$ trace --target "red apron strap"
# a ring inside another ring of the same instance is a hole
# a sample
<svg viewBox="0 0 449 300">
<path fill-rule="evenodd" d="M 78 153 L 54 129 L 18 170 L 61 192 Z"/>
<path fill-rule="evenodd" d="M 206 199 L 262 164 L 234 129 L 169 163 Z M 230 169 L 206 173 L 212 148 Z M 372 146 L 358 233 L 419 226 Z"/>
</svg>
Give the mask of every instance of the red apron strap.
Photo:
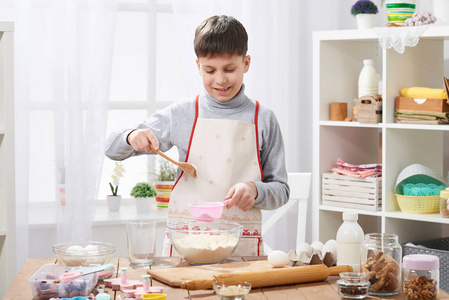
<svg viewBox="0 0 449 300">
<path fill-rule="evenodd" d="M 263 171 L 261 165 L 259 148 L 258 131 L 258 121 L 259 107 L 259 103 L 260 102 L 256 101 L 256 105 L 254 122 L 255 126 L 256 144 L 257 155 L 260 172 L 261 176 L 261 180 L 263 181 Z"/>
<path fill-rule="evenodd" d="M 195 117 L 192 129 L 188 147 L 186 156 L 185 161 L 186 162 L 188 161 L 191 145 L 193 137 L 193 136 L 197 122 L 198 117 L 199 105 L 199 95 L 196 96 L 195 107 Z M 183 170 L 180 175 L 176 181 L 173 187 L 174 188 L 183 174 Z"/>
</svg>

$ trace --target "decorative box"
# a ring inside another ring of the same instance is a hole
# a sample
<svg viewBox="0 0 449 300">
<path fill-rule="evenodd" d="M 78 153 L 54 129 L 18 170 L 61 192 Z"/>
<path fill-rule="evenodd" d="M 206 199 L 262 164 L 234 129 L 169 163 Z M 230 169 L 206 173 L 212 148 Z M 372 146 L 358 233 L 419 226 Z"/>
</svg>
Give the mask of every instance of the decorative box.
<svg viewBox="0 0 449 300">
<path fill-rule="evenodd" d="M 405 97 L 397 96 L 396 99 L 396 111 L 408 111 L 431 112 L 439 112 L 437 113 L 445 112 L 449 112 L 449 105 L 446 101 L 446 99 L 436 99 L 432 98 L 424 99 L 415 99 L 411 97 Z"/>
<path fill-rule="evenodd" d="M 322 204 L 325 205 L 357 209 L 361 209 L 373 211 L 380 211 L 382 207 L 382 177 L 375 177 L 359 178 L 331 173 L 322 173 Z"/>
<path fill-rule="evenodd" d="M 382 100 L 380 97 L 376 98 L 372 96 L 364 96 L 354 100 L 356 108 L 358 112 L 357 117 L 358 122 L 363 123 L 378 123 L 382 122 Z M 380 95 L 375 95 L 378 96 Z"/>
</svg>

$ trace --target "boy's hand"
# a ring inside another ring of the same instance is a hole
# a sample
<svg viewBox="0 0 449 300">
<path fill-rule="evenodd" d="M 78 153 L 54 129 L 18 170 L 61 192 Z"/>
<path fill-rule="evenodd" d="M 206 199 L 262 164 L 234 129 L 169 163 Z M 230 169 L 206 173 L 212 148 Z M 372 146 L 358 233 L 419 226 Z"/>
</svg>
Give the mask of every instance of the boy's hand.
<svg viewBox="0 0 449 300">
<path fill-rule="evenodd" d="M 235 205 L 237 207 L 243 210 L 243 211 L 247 211 L 253 207 L 255 199 L 258 195 L 256 186 L 251 182 L 246 182 L 244 183 L 239 183 L 235 185 L 229 190 L 225 199 L 230 198 L 232 200 L 225 207 L 230 208 Z"/>
<path fill-rule="evenodd" d="M 128 135 L 127 139 L 128 143 L 132 146 L 135 151 L 146 151 L 144 152 L 150 153 L 152 150 L 150 146 L 151 146 L 156 150 L 160 149 L 159 148 L 159 143 L 157 139 L 153 133 L 150 129 L 138 129 L 133 131 Z"/>
</svg>

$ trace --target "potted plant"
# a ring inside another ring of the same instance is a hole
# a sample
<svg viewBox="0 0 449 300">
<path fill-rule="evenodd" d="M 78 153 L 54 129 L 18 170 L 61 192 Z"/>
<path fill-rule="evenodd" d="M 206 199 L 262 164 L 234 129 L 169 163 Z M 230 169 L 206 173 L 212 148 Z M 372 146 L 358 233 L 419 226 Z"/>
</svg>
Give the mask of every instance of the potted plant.
<svg viewBox="0 0 449 300">
<path fill-rule="evenodd" d="M 156 199 L 156 204 L 158 209 L 166 209 L 168 206 L 172 190 L 176 179 L 177 169 L 169 162 L 165 160 L 161 160 L 159 166 L 159 167 L 156 173 L 156 177 L 154 182 L 154 186 L 157 192 Z"/>
<path fill-rule="evenodd" d="M 119 181 L 125 171 L 125 170 L 122 164 L 118 162 L 116 162 L 113 170 L 113 174 L 111 176 L 112 180 L 112 184 L 110 181 L 109 185 L 111 189 L 112 195 L 107 195 L 107 201 L 108 209 L 111 211 L 118 211 L 120 207 L 121 199 L 121 195 L 118 195 L 118 193 Z"/>
<path fill-rule="evenodd" d="M 388 21 L 387 26 L 392 27 L 397 27 L 401 26 L 410 25 L 405 22 L 407 19 L 411 19 L 414 15 L 415 10 L 416 6 L 416 0 L 381 0 L 381 6 L 383 7 L 384 1 L 386 4 L 387 17 Z M 419 24 L 412 24 L 417 25 Z M 415 23 L 415 19 L 414 22 Z"/>
<path fill-rule="evenodd" d="M 136 208 L 138 213 L 149 213 L 151 209 L 151 199 L 155 197 L 156 196 L 156 192 L 155 188 L 151 185 L 145 182 L 140 182 L 135 185 L 132 189 L 130 195 L 135 198 L 136 202 Z"/>
<path fill-rule="evenodd" d="M 357 21 L 358 29 L 369 29 L 374 27 L 374 16 L 378 13 L 378 9 L 377 7 L 372 1 L 368 0 L 359 0 L 352 6 L 351 10 L 351 14 L 355 16 L 356 16 Z"/>
</svg>

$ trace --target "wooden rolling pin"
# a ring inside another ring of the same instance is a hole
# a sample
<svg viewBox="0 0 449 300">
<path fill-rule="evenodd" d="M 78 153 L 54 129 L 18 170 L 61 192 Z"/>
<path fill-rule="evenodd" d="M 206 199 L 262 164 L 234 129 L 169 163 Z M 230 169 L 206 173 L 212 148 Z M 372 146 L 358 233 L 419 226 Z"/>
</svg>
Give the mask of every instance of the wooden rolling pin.
<svg viewBox="0 0 449 300">
<path fill-rule="evenodd" d="M 352 272 L 352 266 L 344 265 L 328 268 L 325 264 L 319 264 L 317 265 L 281 268 L 275 268 L 267 270 L 242 272 L 226 273 L 214 275 L 212 279 L 189 280 L 181 283 L 181 289 L 196 290 L 212 288 L 212 283 L 215 281 L 224 281 L 228 280 L 237 281 L 246 281 L 251 283 L 253 288 L 294 284 L 312 282 L 324 281 L 330 276 L 336 276 L 342 272 Z"/>
</svg>

